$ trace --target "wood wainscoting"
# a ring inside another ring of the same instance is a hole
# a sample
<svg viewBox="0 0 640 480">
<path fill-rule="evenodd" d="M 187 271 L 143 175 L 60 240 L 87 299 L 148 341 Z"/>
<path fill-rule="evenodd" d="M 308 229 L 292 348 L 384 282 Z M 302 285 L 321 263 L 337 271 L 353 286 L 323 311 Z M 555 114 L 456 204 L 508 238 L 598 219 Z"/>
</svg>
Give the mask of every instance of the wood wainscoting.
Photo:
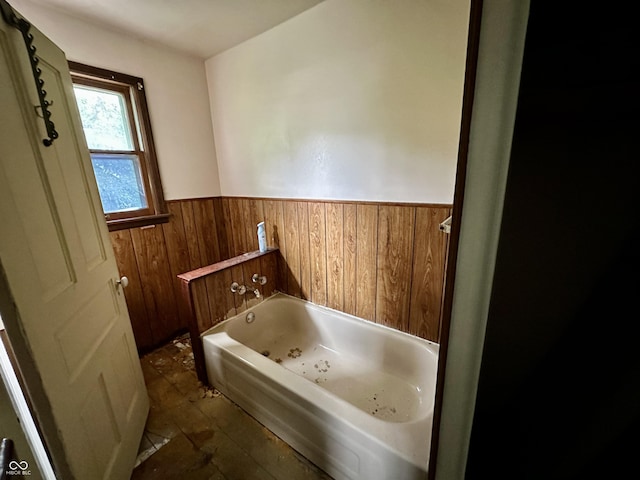
<svg viewBox="0 0 640 480">
<path fill-rule="evenodd" d="M 125 294 L 139 352 L 159 345 L 188 328 L 186 313 L 181 312 L 177 301 L 180 286 L 176 275 L 258 249 L 256 223 L 266 221 L 268 246 L 279 248 L 277 290 L 437 342 L 439 338 L 441 308 L 449 236 L 439 230 L 439 224 L 451 214 L 451 205 L 441 205 L 297 200 L 235 197 L 210 198 L 169 201 L 170 220 L 167 224 L 111 232 L 111 237 L 120 273 L 131 280 Z"/>
<path fill-rule="evenodd" d="M 181 311 L 186 314 L 194 358 L 195 367 L 198 378 L 201 382 L 208 384 L 203 346 L 203 342 L 192 339 L 199 339 L 201 335 L 213 326 L 226 319 L 235 316 L 260 303 L 265 299 L 276 293 L 277 271 L 277 249 L 268 249 L 264 252 L 246 252 L 238 256 L 178 275 L 181 288 L 181 295 L 178 300 Z M 231 289 L 232 283 L 246 287 L 246 293 Z M 254 279 L 254 274 L 264 278 L 264 283 Z"/>
<path fill-rule="evenodd" d="M 448 237 L 438 227 L 451 213 L 451 205 L 401 204 L 362 202 L 319 201 L 224 197 L 222 203 L 228 247 L 231 256 L 258 249 L 256 223 L 265 220 L 268 246 L 279 248 L 281 257 L 278 289 L 289 294 L 434 341 L 438 341 L 448 242 Z"/>
<path fill-rule="evenodd" d="M 141 353 L 160 345 L 188 328 L 186 313 L 180 311 L 178 303 L 180 283 L 176 275 L 229 258 L 226 235 L 218 230 L 225 228 L 222 213 L 222 199 L 213 198 L 167 201 L 170 217 L 169 222 L 161 225 L 133 228 L 110 233 L 120 274 L 129 278 L 129 285 L 124 291 L 138 349 Z"/>
</svg>

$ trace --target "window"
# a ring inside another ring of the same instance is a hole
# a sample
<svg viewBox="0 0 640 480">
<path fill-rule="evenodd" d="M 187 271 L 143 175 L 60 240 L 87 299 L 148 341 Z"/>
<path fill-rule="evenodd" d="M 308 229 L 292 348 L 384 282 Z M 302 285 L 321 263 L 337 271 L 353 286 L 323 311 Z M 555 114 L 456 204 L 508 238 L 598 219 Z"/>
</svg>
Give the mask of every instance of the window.
<svg viewBox="0 0 640 480">
<path fill-rule="evenodd" d="M 148 113 L 143 80 L 132 76 L 73 62 L 69 62 L 76 100 L 90 154 L 104 213 L 110 230 L 134 227 L 166 222 L 168 217 L 162 191 Z"/>
</svg>

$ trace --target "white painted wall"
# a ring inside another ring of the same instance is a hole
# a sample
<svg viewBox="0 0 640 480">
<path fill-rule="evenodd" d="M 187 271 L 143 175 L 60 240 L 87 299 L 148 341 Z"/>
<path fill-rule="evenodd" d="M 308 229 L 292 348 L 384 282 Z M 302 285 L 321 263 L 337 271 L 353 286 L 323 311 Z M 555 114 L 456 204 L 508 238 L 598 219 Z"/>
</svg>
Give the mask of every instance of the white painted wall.
<svg viewBox="0 0 640 480">
<path fill-rule="evenodd" d="M 220 195 L 220 190 L 204 65 L 201 59 L 174 52 L 164 47 L 159 46 L 85 22 L 24 0 L 11 0 L 11 5 L 64 51 L 68 59 L 144 78 L 161 176 L 166 199 L 196 198 Z"/>
<path fill-rule="evenodd" d="M 206 64 L 222 195 L 249 196 L 440 203 L 452 203 L 460 122 L 468 20 L 469 0 L 328 0 L 261 35 L 207 60 Z"/>
</svg>

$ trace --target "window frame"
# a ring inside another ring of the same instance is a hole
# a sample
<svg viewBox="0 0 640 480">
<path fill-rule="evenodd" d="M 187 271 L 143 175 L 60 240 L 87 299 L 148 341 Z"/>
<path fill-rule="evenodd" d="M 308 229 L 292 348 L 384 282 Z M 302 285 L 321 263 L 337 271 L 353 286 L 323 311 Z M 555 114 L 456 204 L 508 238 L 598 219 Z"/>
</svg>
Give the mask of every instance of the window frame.
<svg viewBox="0 0 640 480">
<path fill-rule="evenodd" d="M 71 78 L 74 84 L 113 91 L 123 95 L 125 99 L 128 119 L 130 125 L 133 144 L 133 150 L 127 151 L 89 149 L 90 154 L 126 155 L 136 155 L 139 160 L 142 180 L 144 187 L 147 204 L 146 208 L 122 212 L 105 213 L 105 218 L 109 231 L 166 223 L 170 218 L 164 197 L 153 138 L 143 79 L 138 77 L 80 63 L 68 61 Z"/>
</svg>

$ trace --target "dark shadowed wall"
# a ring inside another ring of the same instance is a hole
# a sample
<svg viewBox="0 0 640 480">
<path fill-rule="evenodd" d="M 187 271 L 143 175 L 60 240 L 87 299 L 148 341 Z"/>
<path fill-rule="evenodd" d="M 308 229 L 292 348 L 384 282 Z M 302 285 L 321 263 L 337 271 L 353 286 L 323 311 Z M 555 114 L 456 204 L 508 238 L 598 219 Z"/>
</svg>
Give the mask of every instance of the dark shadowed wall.
<svg viewBox="0 0 640 480">
<path fill-rule="evenodd" d="M 637 23 L 627 6 L 594 8 L 575 4 L 570 8 L 555 2 L 532 2 L 525 50 L 521 86 L 502 225 L 466 478 L 520 479 L 629 478 L 636 476 L 640 406 L 637 311 L 639 230 L 638 199 L 640 174 L 637 142 L 639 102 L 637 84 L 638 58 Z"/>
</svg>

